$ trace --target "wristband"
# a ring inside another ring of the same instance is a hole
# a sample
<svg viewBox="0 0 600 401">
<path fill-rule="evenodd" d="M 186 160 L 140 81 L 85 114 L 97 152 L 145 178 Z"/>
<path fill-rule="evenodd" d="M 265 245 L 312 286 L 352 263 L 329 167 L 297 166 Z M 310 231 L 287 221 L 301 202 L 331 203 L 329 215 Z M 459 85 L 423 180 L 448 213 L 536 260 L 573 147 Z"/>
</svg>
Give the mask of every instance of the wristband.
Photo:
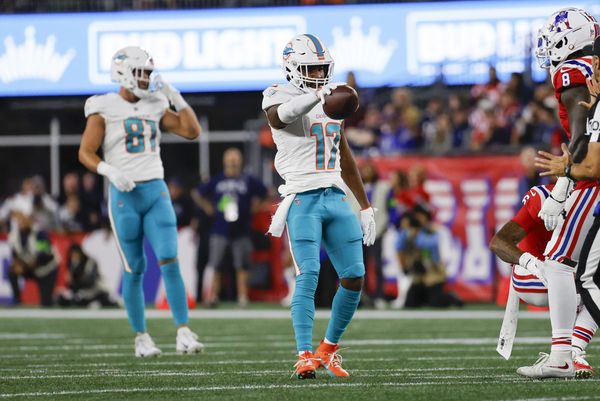
<svg viewBox="0 0 600 401">
<path fill-rule="evenodd" d="M 571 175 L 571 173 L 572 163 L 570 163 L 565 167 L 564 172 L 565 177 L 569 178 L 569 179 L 574 181 L 574 179 Z"/>
</svg>

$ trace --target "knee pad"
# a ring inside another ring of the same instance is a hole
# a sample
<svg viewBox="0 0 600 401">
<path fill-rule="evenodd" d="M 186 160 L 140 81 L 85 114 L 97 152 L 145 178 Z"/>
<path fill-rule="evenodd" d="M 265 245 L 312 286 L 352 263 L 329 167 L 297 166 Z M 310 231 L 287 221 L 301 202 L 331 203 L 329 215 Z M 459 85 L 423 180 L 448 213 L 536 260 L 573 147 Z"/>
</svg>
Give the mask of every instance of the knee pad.
<svg viewBox="0 0 600 401">
<path fill-rule="evenodd" d="M 526 269 L 518 265 L 515 265 L 511 278 L 511 284 L 521 300 L 530 305 L 538 307 L 548 307 L 548 295 L 546 286 L 538 278 L 533 275 Z"/>
</svg>

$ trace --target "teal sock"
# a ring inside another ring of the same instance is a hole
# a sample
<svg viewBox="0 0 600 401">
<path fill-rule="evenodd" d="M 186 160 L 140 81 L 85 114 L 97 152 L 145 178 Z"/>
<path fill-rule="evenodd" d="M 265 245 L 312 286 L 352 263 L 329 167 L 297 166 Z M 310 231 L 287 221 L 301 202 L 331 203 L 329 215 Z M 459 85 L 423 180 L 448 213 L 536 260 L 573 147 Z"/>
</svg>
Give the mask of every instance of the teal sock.
<svg viewBox="0 0 600 401">
<path fill-rule="evenodd" d="M 143 280 L 143 273 L 134 273 L 124 272 L 122 284 L 122 293 L 129 320 L 134 332 L 145 332 L 146 328 L 144 312 L 145 304 L 142 284 Z"/>
<path fill-rule="evenodd" d="M 167 301 L 171 310 L 176 327 L 181 325 L 189 323 L 188 314 L 188 310 L 186 290 L 179 268 L 179 262 L 177 261 L 160 266 L 165 286 Z"/>
<path fill-rule="evenodd" d="M 360 299 L 361 291 L 353 291 L 346 289 L 340 285 L 333 300 L 331 317 L 326 334 L 325 338 L 329 341 L 337 345 L 351 320 L 358 306 Z"/>
<path fill-rule="evenodd" d="M 308 350 L 312 352 L 312 333 L 314 316 L 315 310 L 314 297 L 318 281 L 318 274 L 302 273 L 296 277 L 296 282 L 294 294 L 292 299 L 291 308 L 292 319 L 298 351 L 303 351 Z"/>
</svg>

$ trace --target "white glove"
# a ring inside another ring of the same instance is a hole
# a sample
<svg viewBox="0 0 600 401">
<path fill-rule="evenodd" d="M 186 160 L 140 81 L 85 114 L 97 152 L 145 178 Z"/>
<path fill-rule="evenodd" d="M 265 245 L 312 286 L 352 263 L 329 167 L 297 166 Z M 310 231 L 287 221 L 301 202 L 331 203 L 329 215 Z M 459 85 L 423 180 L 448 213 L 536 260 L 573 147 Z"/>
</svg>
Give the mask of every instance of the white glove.
<svg viewBox="0 0 600 401">
<path fill-rule="evenodd" d="M 532 274 L 536 276 L 546 287 L 547 285 L 547 281 L 543 273 L 543 262 L 531 254 L 529 253 L 523 253 L 519 259 L 519 265 L 527 270 Z"/>
<path fill-rule="evenodd" d="M 538 216 L 544 221 L 546 229 L 550 231 L 554 230 L 558 223 L 560 218 L 564 218 L 563 211 L 565 202 L 572 192 L 574 186 L 574 182 L 568 178 L 564 177 L 559 177 L 549 197 L 544 202 Z"/>
<path fill-rule="evenodd" d="M 163 93 L 174 107 L 177 112 L 182 110 L 189 106 L 187 102 L 184 99 L 179 91 L 167 82 L 158 74 L 154 79 L 154 85 L 157 89 L 159 91 Z"/>
<path fill-rule="evenodd" d="M 360 222 L 363 233 L 363 244 L 369 246 L 373 245 L 375 241 L 376 235 L 376 225 L 374 215 L 376 209 L 369 207 L 360 211 Z"/>
<path fill-rule="evenodd" d="M 346 85 L 346 83 L 344 82 L 339 82 L 335 83 L 329 83 L 325 85 L 318 89 L 316 93 L 319 98 L 321 103 L 325 104 L 326 100 L 325 97 L 330 94 L 331 94 L 332 89 L 333 90 L 339 86 Z"/>
<path fill-rule="evenodd" d="M 134 189 L 136 185 L 135 182 L 128 177 L 118 169 L 102 161 L 97 165 L 97 173 L 107 177 L 114 186 L 120 191 L 125 192 L 129 192 Z"/>
<path fill-rule="evenodd" d="M 563 218 L 562 213 L 564 206 L 565 201 L 560 202 L 549 196 L 544 202 L 537 216 L 544 221 L 545 227 L 548 231 L 553 231 L 556 227 L 558 225 L 559 219 Z"/>
</svg>

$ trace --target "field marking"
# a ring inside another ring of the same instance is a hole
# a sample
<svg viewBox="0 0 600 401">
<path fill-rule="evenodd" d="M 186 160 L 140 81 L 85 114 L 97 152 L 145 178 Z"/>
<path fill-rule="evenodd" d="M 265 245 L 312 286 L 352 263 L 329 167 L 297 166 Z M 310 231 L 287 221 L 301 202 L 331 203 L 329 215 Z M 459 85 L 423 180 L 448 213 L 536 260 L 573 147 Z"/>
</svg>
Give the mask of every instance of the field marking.
<svg viewBox="0 0 600 401">
<path fill-rule="evenodd" d="M 567 396 L 563 397 L 554 397 L 532 398 L 526 398 L 506 400 L 501 401 L 561 401 L 584 400 L 591 400 L 600 399 L 600 396 Z M 497 401 L 495 400 L 489 400 L 492 401 Z"/>
<path fill-rule="evenodd" d="M 458 310 L 422 310 L 418 311 L 398 310 L 357 310 L 354 316 L 353 320 L 372 319 L 433 319 L 437 320 L 442 319 L 446 320 L 465 319 L 469 320 L 478 319 L 495 319 L 499 320 L 503 318 L 504 311 L 498 310 L 480 311 Z M 45 318 L 54 319 L 58 318 L 71 319 L 127 319 L 126 311 L 122 309 L 96 310 L 81 309 L 73 310 L 64 309 L 50 310 L 34 308 L 30 309 L 0 309 L 0 318 Z M 243 310 L 189 310 L 189 317 L 193 319 L 291 319 L 290 311 L 278 309 L 272 310 Z M 549 319 L 549 312 L 539 312 L 521 311 L 518 319 Z M 171 311 L 155 310 L 147 310 L 145 314 L 147 318 L 172 318 Z M 327 310 L 318 310 L 315 314 L 315 319 L 330 319 L 331 312 Z"/>
<path fill-rule="evenodd" d="M 398 387 L 435 386 L 444 386 L 494 384 L 487 381 L 470 381 L 463 381 L 437 382 L 435 381 L 421 382 L 399 383 L 395 382 L 375 383 L 360 382 L 356 383 L 323 383 L 313 384 L 299 383 L 295 385 L 253 385 L 231 386 L 191 387 L 184 388 L 178 387 L 150 388 L 132 388 L 110 389 L 93 389 L 68 391 L 46 392 L 12 393 L 0 393 L 0 398 L 19 397 L 39 397 L 65 395 L 117 393 L 158 392 L 165 392 L 172 391 L 176 392 L 185 391 L 224 391 L 247 390 L 266 390 L 297 389 L 305 391 L 307 387 L 312 388 L 343 387 L 375 386 Z M 530 381 L 526 381 L 532 385 L 543 383 L 545 385 L 553 383 L 561 383 L 564 381 Z M 495 383 L 501 384 L 522 383 L 525 380 L 500 380 Z M 584 382 L 599 382 L 600 379 L 591 379 Z"/>
<path fill-rule="evenodd" d="M 34 340 L 45 339 L 65 339 L 67 335 L 60 333 L 20 333 L 0 332 L 0 340 L 21 340 L 30 339 Z"/>
</svg>

